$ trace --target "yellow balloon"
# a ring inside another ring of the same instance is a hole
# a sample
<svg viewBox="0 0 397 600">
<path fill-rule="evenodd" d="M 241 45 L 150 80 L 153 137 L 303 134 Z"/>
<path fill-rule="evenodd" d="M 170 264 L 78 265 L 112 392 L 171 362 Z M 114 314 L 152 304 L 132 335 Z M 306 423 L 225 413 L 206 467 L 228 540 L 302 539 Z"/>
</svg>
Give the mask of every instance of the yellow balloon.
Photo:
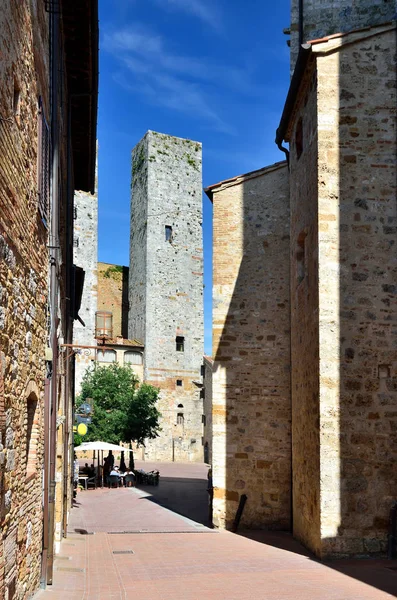
<svg viewBox="0 0 397 600">
<path fill-rule="evenodd" d="M 88 430 L 86 424 L 82 423 L 80 423 L 77 428 L 77 433 L 80 435 L 84 436 L 87 432 Z"/>
</svg>

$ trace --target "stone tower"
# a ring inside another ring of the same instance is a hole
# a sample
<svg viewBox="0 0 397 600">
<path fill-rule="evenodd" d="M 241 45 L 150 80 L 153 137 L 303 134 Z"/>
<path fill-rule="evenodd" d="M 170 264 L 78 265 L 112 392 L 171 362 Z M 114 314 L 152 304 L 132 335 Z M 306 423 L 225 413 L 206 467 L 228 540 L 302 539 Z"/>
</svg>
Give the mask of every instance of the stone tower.
<svg viewBox="0 0 397 600">
<path fill-rule="evenodd" d="M 291 69 L 294 69 L 300 43 L 305 43 L 309 40 L 317 39 L 337 33 L 347 32 L 353 30 L 382 24 L 396 19 L 397 0 L 326 0 L 291 0 Z M 301 42 L 299 38 L 299 29 L 302 29 Z M 301 3 L 301 12 L 298 8 Z"/>
<path fill-rule="evenodd" d="M 97 276 L 98 242 L 98 202 L 97 191 L 94 196 L 86 192 L 76 191 L 74 198 L 74 262 L 83 268 L 85 272 L 85 276 L 81 307 L 79 313 L 85 325 L 75 321 L 73 333 L 73 340 L 75 344 L 90 346 L 95 346 L 97 342 L 95 338 L 95 319 L 97 308 Z M 82 350 L 76 354 L 75 373 L 75 392 L 79 394 L 83 377 L 88 367 L 95 358 L 95 350 Z"/>
<path fill-rule="evenodd" d="M 129 297 L 130 302 L 129 325 L 129 337 L 141 340 L 145 347 L 144 380 L 161 388 L 159 407 L 162 416 L 160 437 L 147 443 L 145 454 L 146 459 L 185 461 L 203 461 L 202 437 L 203 433 L 202 416 L 201 367 L 203 359 L 203 284 L 201 143 L 148 131 L 132 152 L 132 190 Z"/>
</svg>

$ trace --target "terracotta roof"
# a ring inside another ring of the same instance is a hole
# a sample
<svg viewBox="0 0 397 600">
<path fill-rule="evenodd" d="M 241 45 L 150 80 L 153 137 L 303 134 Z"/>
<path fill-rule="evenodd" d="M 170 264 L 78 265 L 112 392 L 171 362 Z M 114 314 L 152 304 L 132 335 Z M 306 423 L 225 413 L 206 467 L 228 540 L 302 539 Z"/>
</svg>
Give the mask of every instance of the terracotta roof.
<svg viewBox="0 0 397 600">
<path fill-rule="evenodd" d="M 214 191 L 217 191 L 216 188 L 220 188 L 223 186 L 229 187 L 231 185 L 236 185 L 244 181 L 258 177 L 259 177 L 267 173 L 287 165 L 286 161 L 281 161 L 265 167 L 260 169 L 236 176 L 232 178 L 223 180 L 217 183 L 204 188 L 204 191 L 211 201 L 213 200 L 212 196 Z"/>
<path fill-rule="evenodd" d="M 213 357 L 205 355 L 204 354 L 204 359 L 210 363 L 213 364 L 214 360 Z"/>
<path fill-rule="evenodd" d="M 395 23 L 391 21 L 377 25 L 369 26 L 347 31 L 349 32 L 341 32 L 329 35 L 322 38 L 307 41 L 306 43 L 312 45 L 318 44 L 320 43 L 327 42 L 334 39 L 345 37 L 362 32 L 377 30 L 390 25 L 395 25 Z"/>
</svg>

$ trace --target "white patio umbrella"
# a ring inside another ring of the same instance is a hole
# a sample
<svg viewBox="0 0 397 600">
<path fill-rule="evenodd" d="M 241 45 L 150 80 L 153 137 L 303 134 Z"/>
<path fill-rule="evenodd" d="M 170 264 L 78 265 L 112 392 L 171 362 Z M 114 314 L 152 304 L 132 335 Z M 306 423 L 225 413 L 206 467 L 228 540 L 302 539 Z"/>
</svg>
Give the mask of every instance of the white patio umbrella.
<svg viewBox="0 0 397 600">
<path fill-rule="evenodd" d="M 133 451 L 128 448 L 105 442 L 99 441 L 95 441 L 93 442 L 86 442 L 74 448 L 75 453 L 76 452 L 94 450 L 98 450 L 107 451 L 120 452 Z"/>
<path fill-rule="evenodd" d="M 99 465 L 99 451 L 102 451 L 101 460 L 102 473 L 101 482 L 103 488 L 103 451 L 123 452 L 132 452 L 132 450 L 128 448 L 105 442 L 99 441 L 95 441 L 93 442 L 86 442 L 74 448 L 74 452 L 93 451 L 98 451 L 98 467 Z"/>
</svg>

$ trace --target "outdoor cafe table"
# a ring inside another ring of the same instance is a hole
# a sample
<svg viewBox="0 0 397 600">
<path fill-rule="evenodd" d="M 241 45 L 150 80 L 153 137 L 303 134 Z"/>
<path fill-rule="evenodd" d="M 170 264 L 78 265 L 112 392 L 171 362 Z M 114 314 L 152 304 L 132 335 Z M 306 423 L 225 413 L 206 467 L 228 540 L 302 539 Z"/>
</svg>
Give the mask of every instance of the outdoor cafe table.
<svg viewBox="0 0 397 600">
<path fill-rule="evenodd" d="M 86 491 L 88 489 L 87 484 L 87 480 L 88 482 L 89 476 L 87 475 L 80 475 L 79 473 L 78 481 L 83 480 Z"/>
</svg>

